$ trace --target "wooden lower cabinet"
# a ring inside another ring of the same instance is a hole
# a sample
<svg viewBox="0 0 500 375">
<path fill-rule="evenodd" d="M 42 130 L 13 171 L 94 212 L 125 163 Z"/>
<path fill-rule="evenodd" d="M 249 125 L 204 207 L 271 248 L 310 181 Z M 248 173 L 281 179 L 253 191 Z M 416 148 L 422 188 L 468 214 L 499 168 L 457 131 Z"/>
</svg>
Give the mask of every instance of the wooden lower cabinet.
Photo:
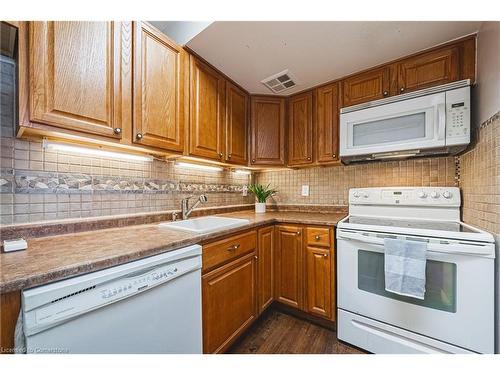
<svg viewBox="0 0 500 375">
<path fill-rule="evenodd" d="M 21 306 L 21 297 L 19 291 L 14 291 L 0 294 L 0 354 L 4 354 L 13 353 L 14 345 L 14 336 L 15 328 Z"/>
<path fill-rule="evenodd" d="M 320 248 L 309 246 L 305 247 L 306 269 L 306 312 L 328 319 L 332 319 L 332 293 L 333 287 L 332 283 L 333 277 L 333 263 L 329 248 Z"/>
<path fill-rule="evenodd" d="M 273 301 L 274 297 L 273 287 L 274 285 L 274 271 L 273 273 L 274 257 L 275 231 L 273 226 L 263 228 L 258 231 L 257 270 L 257 288 L 258 310 L 259 314 L 263 312 Z"/>
<path fill-rule="evenodd" d="M 302 227 L 298 226 L 278 225 L 276 231 L 277 241 L 275 251 L 275 299 L 279 302 L 299 309 L 303 309 L 303 272 Z"/>
<path fill-rule="evenodd" d="M 256 296 L 256 263 L 255 254 L 252 253 L 216 269 L 208 274 L 202 276 L 203 340 L 203 353 L 216 353 L 223 352 L 255 319 L 257 315 Z"/>
</svg>

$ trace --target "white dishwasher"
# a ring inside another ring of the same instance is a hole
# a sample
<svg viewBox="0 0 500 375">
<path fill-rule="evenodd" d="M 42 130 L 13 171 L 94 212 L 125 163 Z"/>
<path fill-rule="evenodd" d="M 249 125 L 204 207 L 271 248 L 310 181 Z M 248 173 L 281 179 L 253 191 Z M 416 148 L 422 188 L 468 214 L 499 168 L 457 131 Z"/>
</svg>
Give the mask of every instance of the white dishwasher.
<svg viewBox="0 0 500 375">
<path fill-rule="evenodd" d="M 201 276 L 201 246 L 195 245 L 103 270 L 23 291 L 22 298 L 23 327 L 27 353 L 202 353 Z"/>
</svg>

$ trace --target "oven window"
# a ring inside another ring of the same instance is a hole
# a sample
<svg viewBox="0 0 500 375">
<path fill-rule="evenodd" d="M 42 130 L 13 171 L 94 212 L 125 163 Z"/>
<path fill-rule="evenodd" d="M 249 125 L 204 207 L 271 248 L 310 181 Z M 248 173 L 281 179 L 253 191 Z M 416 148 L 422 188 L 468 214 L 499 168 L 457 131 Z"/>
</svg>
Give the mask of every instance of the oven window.
<svg viewBox="0 0 500 375">
<path fill-rule="evenodd" d="M 409 140 L 421 139 L 426 137 L 425 128 L 425 112 L 418 113 L 380 120 L 367 122 L 353 125 L 353 146 L 359 146 L 372 145 L 393 142 Z"/>
<path fill-rule="evenodd" d="M 456 264 L 431 260 L 427 260 L 426 271 L 426 286 L 425 299 L 421 300 L 388 292 L 385 289 L 384 257 L 384 253 L 360 250 L 358 252 L 358 288 L 362 290 L 389 298 L 413 304 L 443 311 L 456 313 L 456 285 L 457 281 L 456 274 Z"/>
</svg>

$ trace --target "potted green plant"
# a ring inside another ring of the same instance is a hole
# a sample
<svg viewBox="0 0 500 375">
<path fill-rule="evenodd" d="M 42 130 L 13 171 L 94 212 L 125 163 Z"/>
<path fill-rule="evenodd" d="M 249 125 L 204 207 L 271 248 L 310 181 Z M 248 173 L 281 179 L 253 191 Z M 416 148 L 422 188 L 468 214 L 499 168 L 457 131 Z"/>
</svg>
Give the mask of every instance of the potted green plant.
<svg viewBox="0 0 500 375">
<path fill-rule="evenodd" d="M 270 184 L 264 187 L 263 185 L 259 184 L 253 184 L 248 187 L 249 191 L 253 193 L 257 199 L 257 203 L 255 203 L 255 213 L 266 213 L 266 200 L 276 194 L 277 190 L 269 188 Z"/>
</svg>

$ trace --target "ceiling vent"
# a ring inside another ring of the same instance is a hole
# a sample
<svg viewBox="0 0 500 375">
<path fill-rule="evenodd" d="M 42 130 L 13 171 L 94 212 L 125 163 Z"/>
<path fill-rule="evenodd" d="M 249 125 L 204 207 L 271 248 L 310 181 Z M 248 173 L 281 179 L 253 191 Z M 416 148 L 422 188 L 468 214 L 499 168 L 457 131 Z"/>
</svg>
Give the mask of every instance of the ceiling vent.
<svg viewBox="0 0 500 375">
<path fill-rule="evenodd" d="M 276 93 L 281 93 L 287 90 L 296 86 L 297 85 L 295 77 L 290 73 L 288 69 L 273 75 L 261 81 L 261 82 L 273 92 Z"/>
</svg>

